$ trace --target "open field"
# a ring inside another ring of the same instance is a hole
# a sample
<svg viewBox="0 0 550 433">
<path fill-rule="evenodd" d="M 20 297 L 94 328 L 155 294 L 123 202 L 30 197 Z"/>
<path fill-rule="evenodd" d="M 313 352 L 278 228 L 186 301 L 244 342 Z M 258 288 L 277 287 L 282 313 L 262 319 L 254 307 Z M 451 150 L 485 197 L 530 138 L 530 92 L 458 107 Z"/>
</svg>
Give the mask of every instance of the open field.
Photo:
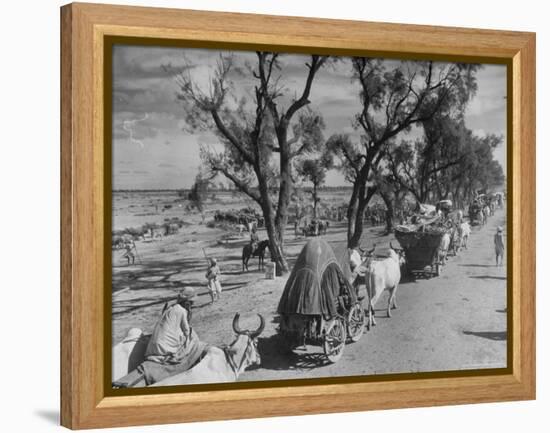
<svg viewBox="0 0 550 433">
<path fill-rule="evenodd" d="M 259 348 L 262 358 L 262 367 L 244 373 L 239 380 L 243 381 L 427 371 L 504 367 L 506 363 L 506 267 L 495 267 L 492 237 L 498 225 L 505 225 L 505 213 L 500 209 L 483 228 L 475 227 L 469 243 L 469 248 L 450 258 L 440 277 L 429 279 L 403 279 L 398 290 L 398 308 L 390 320 L 385 317 L 386 294 L 382 296 L 377 308 L 377 326 L 366 332 L 358 343 L 347 345 L 342 358 L 337 364 L 326 365 L 319 348 L 308 346 L 308 351 L 296 352 L 291 356 L 282 355 L 276 339 L 277 316 L 276 310 L 286 279 L 266 280 L 257 265 L 257 258 L 250 259 L 250 272 L 242 273 L 241 256 L 242 247 L 248 242 L 248 235 L 240 237 L 235 233 L 227 240 L 227 231 L 202 225 L 198 213 L 187 216 L 180 232 L 157 241 L 136 243 L 138 254 L 135 265 L 127 266 L 120 250 L 113 250 L 113 345 L 121 340 L 129 328 L 136 327 L 151 331 L 165 303 L 175 298 L 177 292 L 186 285 L 195 287 L 200 295 L 193 313 L 193 326 L 202 340 L 217 345 L 232 342 L 231 320 L 236 311 L 241 313 L 243 327 L 256 327 L 257 321 L 256 312 L 266 317 L 266 329 L 259 339 Z M 206 267 L 203 248 L 207 255 L 218 259 L 222 273 L 223 296 L 220 302 L 211 305 L 204 276 Z M 393 236 L 385 236 L 382 226 L 365 229 L 362 245 L 369 248 L 376 242 L 376 255 L 386 255 L 390 240 L 397 244 Z M 346 224 L 333 221 L 324 239 L 329 242 L 338 255 L 345 254 Z M 295 238 L 293 228 L 288 225 L 285 249 L 291 267 L 307 239 Z M 115 199 L 113 226 L 137 225 L 143 209 L 136 208 L 134 215 L 122 216 L 123 207 L 118 207 Z M 175 207 L 160 213 L 161 217 L 182 216 L 183 208 Z M 242 205 L 226 199 L 224 206 L 238 208 Z M 143 196 L 141 208 L 152 205 Z M 266 238 L 265 231 L 259 229 L 260 239 Z M 148 222 L 157 222 L 149 216 Z"/>
</svg>

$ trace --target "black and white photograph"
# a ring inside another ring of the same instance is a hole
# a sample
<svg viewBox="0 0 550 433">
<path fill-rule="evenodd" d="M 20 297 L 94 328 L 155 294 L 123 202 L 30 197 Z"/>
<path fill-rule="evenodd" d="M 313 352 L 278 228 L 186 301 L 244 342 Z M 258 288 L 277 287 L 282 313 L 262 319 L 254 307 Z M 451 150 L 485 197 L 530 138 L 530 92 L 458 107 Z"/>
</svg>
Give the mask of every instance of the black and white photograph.
<svg viewBox="0 0 550 433">
<path fill-rule="evenodd" d="M 119 44 L 112 49 L 111 286 L 111 372 L 113 389 L 306 379 L 505 369 L 508 365 L 507 204 L 507 65 L 467 62 L 205 49 Z"/>
</svg>

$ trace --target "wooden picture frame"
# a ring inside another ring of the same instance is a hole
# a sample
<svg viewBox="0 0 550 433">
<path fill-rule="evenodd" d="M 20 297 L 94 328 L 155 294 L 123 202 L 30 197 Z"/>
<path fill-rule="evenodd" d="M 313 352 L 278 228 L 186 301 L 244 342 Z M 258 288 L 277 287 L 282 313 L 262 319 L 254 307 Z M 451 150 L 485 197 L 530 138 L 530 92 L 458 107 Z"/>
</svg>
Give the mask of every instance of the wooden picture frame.
<svg viewBox="0 0 550 433">
<path fill-rule="evenodd" d="M 531 33 L 270 16 L 75 3 L 61 8 L 61 298 L 61 425 L 74 429 L 352 411 L 531 399 L 535 399 L 535 35 Z M 104 334 L 106 323 L 104 304 L 105 264 L 105 164 L 109 159 L 104 150 L 104 51 L 106 37 L 135 37 L 153 40 L 167 39 L 213 47 L 242 46 L 260 46 L 286 51 L 314 50 L 320 53 L 349 53 L 364 52 L 413 58 L 498 59 L 509 66 L 508 88 L 509 102 L 508 130 L 510 218 L 513 250 L 508 257 L 509 267 L 509 369 L 498 374 L 466 374 L 444 377 L 426 374 L 393 380 L 384 377 L 365 382 L 272 386 L 266 385 L 237 389 L 208 389 L 150 395 L 108 395 L 105 377 L 105 348 Z"/>
</svg>

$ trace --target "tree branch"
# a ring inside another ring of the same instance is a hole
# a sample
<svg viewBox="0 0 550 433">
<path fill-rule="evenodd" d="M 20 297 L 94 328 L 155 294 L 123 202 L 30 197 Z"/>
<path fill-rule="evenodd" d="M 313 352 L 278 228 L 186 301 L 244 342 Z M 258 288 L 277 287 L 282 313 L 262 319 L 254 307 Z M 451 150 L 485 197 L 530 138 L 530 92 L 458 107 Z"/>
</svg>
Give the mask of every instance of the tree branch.
<svg viewBox="0 0 550 433">
<path fill-rule="evenodd" d="M 216 172 L 220 172 L 226 177 L 233 182 L 236 187 L 241 191 L 246 194 L 254 200 L 261 205 L 261 197 L 259 193 L 255 190 L 250 187 L 249 182 L 243 179 L 238 178 L 235 174 L 231 172 L 225 167 L 216 164 L 212 161 L 210 161 L 211 169 Z"/>
<path fill-rule="evenodd" d="M 226 126 L 223 122 L 219 115 L 218 111 L 213 109 L 210 112 L 215 123 L 217 128 L 220 132 L 239 152 L 242 156 L 245 161 L 254 166 L 256 161 L 255 161 L 251 154 L 246 150 L 242 144 L 231 132 Z"/>
</svg>

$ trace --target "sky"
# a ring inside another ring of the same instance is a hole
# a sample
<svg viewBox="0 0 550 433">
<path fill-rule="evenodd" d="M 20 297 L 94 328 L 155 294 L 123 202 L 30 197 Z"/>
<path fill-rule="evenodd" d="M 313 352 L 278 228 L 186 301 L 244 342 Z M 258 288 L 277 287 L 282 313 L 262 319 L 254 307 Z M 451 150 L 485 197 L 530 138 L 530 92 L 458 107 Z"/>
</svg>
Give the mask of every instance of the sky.
<svg viewBox="0 0 550 433">
<path fill-rule="evenodd" d="M 190 132 L 185 121 L 185 110 L 176 97 L 178 87 L 173 74 L 162 66 L 170 66 L 169 70 L 188 69 L 194 80 L 206 90 L 211 71 L 220 53 L 216 50 L 129 46 L 116 45 L 113 49 L 113 189 L 170 189 L 187 188 L 191 186 L 201 164 L 199 152 L 201 146 L 209 146 L 215 149 L 221 149 L 218 138 L 210 131 Z M 326 126 L 324 133 L 326 139 L 335 133 L 346 133 L 357 136 L 352 126 L 352 118 L 360 109 L 358 84 L 351 80 L 351 66 L 348 58 L 332 66 L 321 69 L 316 76 L 310 98 L 312 108 L 322 113 Z M 466 113 L 466 125 L 478 135 L 493 133 L 506 136 L 506 67 L 501 65 L 485 65 L 477 74 L 478 91 L 469 104 Z M 286 95 L 279 105 L 288 106 L 288 99 L 301 92 L 307 72 L 305 65 L 310 56 L 289 54 L 281 57 L 282 75 Z M 248 75 L 235 72 L 230 76 L 235 85 L 233 91 L 237 98 L 252 95 L 254 81 Z M 234 52 L 235 62 L 239 65 L 254 64 L 255 54 L 250 52 Z M 345 181 L 339 172 L 332 170 L 327 175 L 327 185 L 345 185 Z M 500 145 L 495 151 L 495 157 L 505 168 L 505 145 Z M 414 138 L 420 135 L 420 128 L 414 128 L 409 134 L 398 138 Z"/>
</svg>

